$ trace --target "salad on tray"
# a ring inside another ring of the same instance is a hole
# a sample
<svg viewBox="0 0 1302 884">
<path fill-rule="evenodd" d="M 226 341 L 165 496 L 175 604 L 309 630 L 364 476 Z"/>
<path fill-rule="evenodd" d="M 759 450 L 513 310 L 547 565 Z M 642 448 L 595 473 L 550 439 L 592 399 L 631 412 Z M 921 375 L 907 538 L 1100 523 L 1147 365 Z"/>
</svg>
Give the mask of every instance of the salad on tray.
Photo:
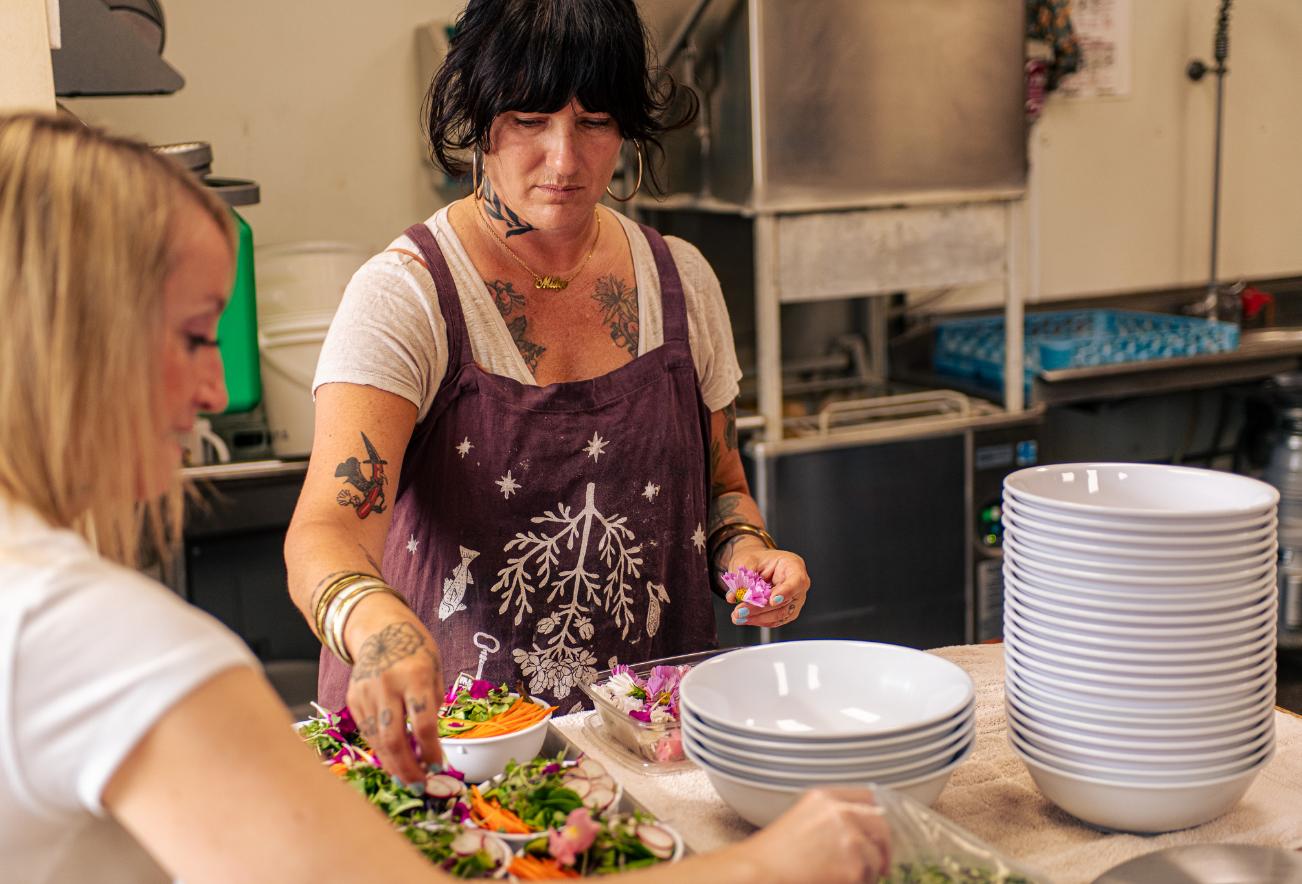
<svg viewBox="0 0 1302 884">
<path fill-rule="evenodd" d="M 444 699 L 438 725 L 440 738 L 473 739 L 500 736 L 521 731 L 547 719 L 556 708 L 537 704 L 528 698 L 527 692 L 522 689 L 514 694 L 505 683 L 495 687 L 491 682 L 476 679 L 469 686 L 453 685 Z"/>
<path fill-rule="evenodd" d="M 591 814 L 602 814 L 613 808 L 621 793 L 619 786 L 601 764 L 590 757 L 582 756 L 575 761 L 566 761 L 563 753 L 553 758 L 540 757 L 524 763 L 509 762 L 503 774 L 484 784 L 482 789 L 472 786 L 469 791 L 470 821 L 476 825 L 502 834 L 510 841 L 564 826 L 575 811 L 582 809 Z"/>
<path fill-rule="evenodd" d="M 537 880 L 584 877 L 625 872 L 677 859 L 681 852 L 681 840 L 667 827 L 640 813 L 617 813 L 601 818 L 593 817 L 585 806 L 570 811 L 565 824 L 527 842 L 521 854 L 512 861 L 509 872 L 520 880 Z"/>
</svg>

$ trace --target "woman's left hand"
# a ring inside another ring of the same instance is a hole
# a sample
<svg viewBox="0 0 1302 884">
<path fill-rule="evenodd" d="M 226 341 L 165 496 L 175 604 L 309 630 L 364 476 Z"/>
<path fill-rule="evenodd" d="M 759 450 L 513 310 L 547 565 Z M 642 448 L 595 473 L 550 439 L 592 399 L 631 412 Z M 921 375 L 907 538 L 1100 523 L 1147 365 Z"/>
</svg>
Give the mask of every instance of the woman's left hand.
<svg viewBox="0 0 1302 884">
<path fill-rule="evenodd" d="M 756 607 L 743 601 L 734 607 L 731 620 L 738 625 L 762 627 L 777 627 L 786 625 L 798 618 L 805 603 L 810 585 L 810 579 L 803 558 L 793 552 L 767 548 L 761 543 L 747 538 L 744 543 L 739 541 L 730 558 L 730 570 L 745 567 L 756 572 L 772 585 L 772 591 L 769 606 Z"/>
</svg>

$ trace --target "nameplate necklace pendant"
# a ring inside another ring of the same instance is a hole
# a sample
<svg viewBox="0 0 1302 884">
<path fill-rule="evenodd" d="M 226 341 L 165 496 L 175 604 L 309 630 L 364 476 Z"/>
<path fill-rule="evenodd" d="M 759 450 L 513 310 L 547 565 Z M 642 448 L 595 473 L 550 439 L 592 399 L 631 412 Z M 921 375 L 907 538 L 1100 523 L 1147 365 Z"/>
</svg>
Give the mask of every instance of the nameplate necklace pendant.
<svg viewBox="0 0 1302 884">
<path fill-rule="evenodd" d="M 557 291 L 565 289 L 569 284 L 568 280 L 562 277 L 549 275 L 535 276 L 533 281 L 535 289 Z"/>
</svg>

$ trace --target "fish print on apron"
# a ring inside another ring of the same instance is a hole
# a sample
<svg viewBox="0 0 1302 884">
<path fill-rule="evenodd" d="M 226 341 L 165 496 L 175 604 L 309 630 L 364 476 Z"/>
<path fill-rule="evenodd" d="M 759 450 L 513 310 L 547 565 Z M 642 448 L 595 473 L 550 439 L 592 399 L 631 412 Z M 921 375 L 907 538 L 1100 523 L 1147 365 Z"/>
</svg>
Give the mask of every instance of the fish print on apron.
<svg viewBox="0 0 1302 884">
<path fill-rule="evenodd" d="M 702 399 L 690 348 L 683 286 L 668 247 L 659 233 L 643 226 L 659 275 L 665 343 L 600 378 L 536 387 L 487 372 L 475 363 L 455 283 L 436 239 L 423 223 L 408 230 L 434 280 L 447 329 L 448 369 L 427 416 L 414 431 L 404 459 L 383 561 L 383 577 L 400 592 L 430 630 L 439 647 L 446 681 L 462 673 L 513 686 L 523 678 L 530 692 L 568 711 L 584 700 L 577 686 L 617 662 L 633 663 L 717 646 L 704 535 L 709 497 L 709 413 Z M 344 704 L 349 669 L 323 651 L 318 698 L 329 709 Z"/>
</svg>

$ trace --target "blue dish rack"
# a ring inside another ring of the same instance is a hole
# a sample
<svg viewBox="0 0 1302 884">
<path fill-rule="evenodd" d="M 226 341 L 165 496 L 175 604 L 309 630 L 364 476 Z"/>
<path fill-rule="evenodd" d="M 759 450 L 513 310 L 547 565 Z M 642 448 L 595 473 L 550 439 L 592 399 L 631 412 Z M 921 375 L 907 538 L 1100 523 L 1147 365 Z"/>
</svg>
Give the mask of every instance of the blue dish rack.
<svg viewBox="0 0 1302 884">
<path fill-rule="evenodd" d="M 1025 317 L 1024 358 L 1024 385 L 1028 396 L 1036 372 L 1227 352 L 1238 348 L 1240 330 L 1234 323 L 1219 323 L 1197 318 L 1147 312 L 1095 309 L 1031 314 Z M 1002 392 L 1004 381 L 1004 320 L 1002 316 L 942 321 L 936 325 L 933 364 L 936 373 L 974 381 L 979 386 Z"/>
</svg>

